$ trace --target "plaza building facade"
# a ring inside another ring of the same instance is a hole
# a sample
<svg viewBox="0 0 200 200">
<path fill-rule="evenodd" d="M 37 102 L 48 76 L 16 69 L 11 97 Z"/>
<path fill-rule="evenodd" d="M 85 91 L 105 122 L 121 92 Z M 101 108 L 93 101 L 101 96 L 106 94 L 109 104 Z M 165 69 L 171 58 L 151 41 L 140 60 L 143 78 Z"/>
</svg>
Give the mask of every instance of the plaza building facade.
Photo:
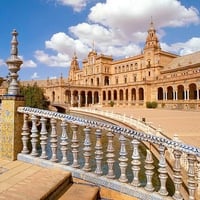
<svg viewBox="0 0 200 200">
<path fill-rule="evenodd" d="M 117 106 L 126 106 L 145 107 L 147 102 L 157 102 L 158 106 L 173 109 L 200 109 L 200 52 L 196 52 L 185 56 L 179 56 L 162 50 L 153 24 L 151 21 L 144 48 L 141 54 L 123 59 L 115 60 L 110 56 L 99 54 L 93 49 L 82 62 L 82 67 L 80 68 L 77 56 L 75 54 L 72 59 L 68 77 L 64 77 L 62 76 L 57 79 L 52 79 L 32 81 L 23 81 L 24 85 L 37 83 L 37 85 L 43 88 L 45 92 L 45 94 L 52 104 L 67 106 L 86 106 L 108 106 L 112 105 Z"/>
</svg>

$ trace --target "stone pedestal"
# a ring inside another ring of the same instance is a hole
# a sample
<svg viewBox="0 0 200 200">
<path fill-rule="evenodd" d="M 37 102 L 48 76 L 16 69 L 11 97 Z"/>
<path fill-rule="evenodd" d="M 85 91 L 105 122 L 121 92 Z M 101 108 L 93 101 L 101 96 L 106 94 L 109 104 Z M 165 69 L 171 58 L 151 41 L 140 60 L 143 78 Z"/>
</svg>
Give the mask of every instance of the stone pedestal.
<svg viewBox="0 0 200 200">
<path fill-rule="evenodd" d="M 3 97 L 2 102 L 1 108 L 0 127 L 1 125 L 0 132 L 0 159 L 15 160 L 17 159 L 17 155 L 22 149 L 22 145 L 21 134 L 23 122 L 23 115 L 18 113 L 17 112 L 17 108 L 20 106 L 24 106 L 24 98 L 20 96 L 17 96 L 7 95 Z"/>
</svg>

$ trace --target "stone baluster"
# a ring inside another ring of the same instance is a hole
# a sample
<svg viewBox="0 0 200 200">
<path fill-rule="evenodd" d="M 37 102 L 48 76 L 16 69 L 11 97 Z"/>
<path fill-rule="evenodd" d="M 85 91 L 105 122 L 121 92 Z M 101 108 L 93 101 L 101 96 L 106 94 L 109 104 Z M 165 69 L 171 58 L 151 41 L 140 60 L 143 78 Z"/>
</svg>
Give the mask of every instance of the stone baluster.
<svg viewBox="0 0 200 200">
<path fill-rule="evenodd" d="M 181 189 L 182 183 L 181 168 L 180 160 L 182 152 L 177 150 L 175 150 L 173 151 L 174 157 L 174 164 L 173 168 L 174 172 L 173 178 L 174 177 L 175 193 L 174 192 L 173 198 L 177 200 L 182 200 L 183 198 L 180 191 Z"/>
<path fill-rule="evenodd" d="M 29 137 L 33 138 L 31 140 L 32 148 L 31 155 L 34 156 L 38 156 L 37 146 L 38 140 L 38 133 L 37 122 L 38 120 L 36 116 L 34 115 L 31 116 L 32 125 L 31 132 L 31 136 Z"/>
<path fill-rule="evenodd" d="M 144 166 L 146 170 L 145 171 L 147 182 L 145 188 L 145 190 L 149 191 L 153 191 L 154 189 L 153 185 L 152 184 L 152 179 L 154 172 L 155 171 L 153 171 L 155 167 L 154 167 L 153 163 L 154 163 L 152 156 L 152 154 L 150 150 L 147 150 L 147 153 L 145 161 L 145 166 Z"/>
<path fill-rule="evenodd" d="M 81 167 L 80 166 L 78 163 L 78 155 L 79 149 L 78 151 L 79 146 L 78 133 L 78 127 L 77 125 L 73 125 L 71 126 L 72 130 L 72 141 L 71 139 L 72 145 L 71 145 L 73 157 L 73 162 L 72 167 L 77 168 Z"/>
<path fill-rule="evenodd" d="M 140 161 L 140 157 L 138 149 L 139 141 L 135 139 L 133 139 L 131 143 L 133 144 L 133 149 L 132 160 L 131 164 L 132 163 L 133 179 L 132 183 L 131 183 L 132 185 L 137 187 L 140 186 L 139 177 L 140 166 L 141 162 Z"/>
<path fill-rule="evenodd" d="M 22 138 L 23 148 L 21 152 L 23 154 L 27 154 L 29 153 L 28 144 L 30 132 L 29 133 L 28 119 L 29 115 L 25 114 L 24 113 L 24 118 L 22 130 L 22 134 L 21 132 Z"/>
<path fill-rule="evenodd" d="M 119 181 L 124 183 L 128 182 L 128 181 L 126 173 L 126 169 L 128 165 L 127 162 L 128 161 L 126 147 L 126 138 L 122 135 L 121 134 L 119 138 L 120 142 L 120 151 L 119 156 L 120 154 L 119 161 L 120 161 L 119 165 L 121 173 L 119 180 Z"/>
<path fill-rule="evenodd" d="M 114 134 L 112 132 L 108 132 L 107 135 L 108 139 L 107 154 L 106 154 L 108 166 L 108 172 L 107 177 L 111 179 L 114 179 L 115 177 L 114 171 L 113 168 L 115 160 L 114 159 L 115 155 L 114 153 L 113 140 Z"/>
<path fill-rule="evenodd" d="M 63 120 L 61 123 L 61 126 L 62 132 L 60 146 L 62 147 L 60 147 L 62 155 L 62 159 L 61 164 L 67 165 L 68 163 L 69 165 L 68 157 L 67 159 L 68 144 L 68 137 L 66 129 L 67 131 L 67 125 L 66 121 Z"/>
<path fill-rule="evenodd" d="M 189 196 L 189 200 L 195 200 L 195 195 L 197 187 L 197 184 L 195 178 L 195 166 L 194 164 L 196 160 L 196 157 L 194 155 L 190 154 L 188 156 L 188 166 L 189 164 L 188 169 L 188 184 Z"/>
<path fill-rule="evenodd" d="M 197 178 L 197 194 L 200 200 L 200 163 L 198 159 L 197 160 L 196 168 Z"/>
<path fill-rule="evenodd" d="M 41 124 L 41 129 L 40 136 L 41 134 L 40 140 L 41 142 L 40 143 L 42 152 L 40 158 L 45 159 L 49 158 L 48 157 L 46 151 L 47 146 L 48 134 L 46 127 L 46 125 L 47 119 L 43 117 L 42 116 L 40 120 Z"/>
<path fill-rule="evenodd" d="M 83 150 L 84 152 L 83 156 L 84 154 L 85 163 L 83 169 L 85 171 L 91 171 L 90 163 L 91 151 L 91 141 L 90 139 L 91 129 L 87 127 L 85 128 L 83 129 L 85 130 L 83 130 L 85 134 L 84 146 Z"/>
<path fill-rule="evenodd" d="M 58 161 L 57 156 L 57 145 L 58 147 L 57 142 L 58 142 L 57 138 L 56 125 L 57 122 L 56 119 L 52 118 L 50 121 L 51 127 L 51 132 L 50 139 L 51 137 L 50 141 L 51 145 L 50 144 L 52 153 L 51 161 L 53 162 L 57 162 Z"/>
<path fill-rule="evenodd" d="M 168 177 L 167 174 L 166 164 L 165 153 L 165 147 L 163 145 L 159 145 L 160 157 L 159 163 L 159 167 L 158 171 L 160 174 L 159 173 L 160 183 L 161 185 L 159 191 L 158 191 L 161 195 L 166 196 L 168 195 L 168 192 L 166 188 L 166 182 Z"/>
<path fill-rule="evenodd" d="M 96 167 L 95 173 L 98 175 L 102 175 L 103 174 L 102 167 L 103 152 L 102 149 L 103 148 L 102 145 L 101 139 L 102 133 L 100 129 L 97 129 L 95 133 L 96 135 L 96 142 L 95 151 L 96 149 L 95 153 Z"/>
</svg>

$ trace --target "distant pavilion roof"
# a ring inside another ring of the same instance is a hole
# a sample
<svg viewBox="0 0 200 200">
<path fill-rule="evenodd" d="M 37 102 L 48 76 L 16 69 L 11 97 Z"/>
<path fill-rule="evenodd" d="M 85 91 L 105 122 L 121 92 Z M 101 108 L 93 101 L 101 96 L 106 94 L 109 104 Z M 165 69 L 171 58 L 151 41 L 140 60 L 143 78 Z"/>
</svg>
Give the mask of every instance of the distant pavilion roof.
<svg viewBox="0 0 200 200">
<path fill-rule="evenodd" d="M 197 64 L 200 64 L 200 51 L 190 54 L 178 57 L 173 59 L 171 62 L 166 65 L 162 71 L 163 73 L 163 71 L 174 70 L 184 68 L 189 66 L 193 66 Z"/>
</svg>

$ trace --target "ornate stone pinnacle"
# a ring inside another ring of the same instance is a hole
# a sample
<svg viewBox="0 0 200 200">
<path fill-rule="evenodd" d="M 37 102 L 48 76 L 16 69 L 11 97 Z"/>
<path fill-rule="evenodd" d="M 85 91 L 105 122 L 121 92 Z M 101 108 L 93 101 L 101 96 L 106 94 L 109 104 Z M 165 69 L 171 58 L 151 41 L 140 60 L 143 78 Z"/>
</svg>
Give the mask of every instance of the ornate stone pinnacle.
<svg viewBox="0 0 200 200">
<path fill-rule="evenodd" d="M 8 95 L 19 95 L 19 87 L 17 77 L 18 79 L 18 75 L 17 73 L 20 69 L 20 67 L 23 62 L 18 56 L 18 50 L 17 46 L 18 46 L 17 36 L 18 34 L 16 30 L 14 29 L 12 33 L 13 38 L 12 36 L 10 56 L 7 60 L 6 63 L 10 72 L 9 80 Z"/>
<path fill-rule="evenodd" d="M 17 38 L 18 34 L 16 30 L 14 29 L 12 33 L 13 38 L 12 36 L 11 46 L 11 50 L 10 54 L 14 56 L 18 56 L 18 47 L 17 49 L 18 43 Z"/>
</svg>

